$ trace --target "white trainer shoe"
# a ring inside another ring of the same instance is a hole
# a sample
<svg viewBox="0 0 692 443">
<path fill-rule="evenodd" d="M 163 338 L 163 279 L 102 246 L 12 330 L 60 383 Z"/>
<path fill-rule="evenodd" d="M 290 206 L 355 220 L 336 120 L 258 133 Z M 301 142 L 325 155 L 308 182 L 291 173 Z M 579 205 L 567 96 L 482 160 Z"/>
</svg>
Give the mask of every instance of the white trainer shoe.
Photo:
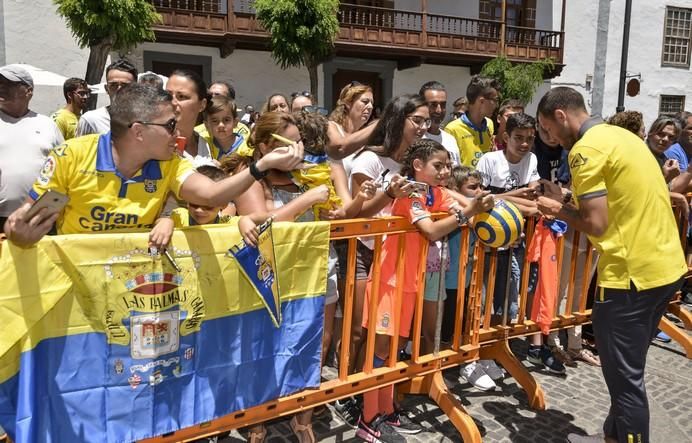
<svg viewBox="0 0 692 443">
<path fill-rule="evenodd" d="M 478 364 L 478 362 L 473 362 L 461 367 L 461 376 L 471 384 L 478 389 L 484 391 L 492 390 L 496 388 L 496 384 L 494 382 L 483 369 L 482 365 Z"/>
<path fill-rule="evenodd" d="M 485 373 L 493 380 L 499 380 L 503 379 L 505 375 L 505 371 L 500 367 L 496 364 L 494 360 L 479 360 L 478 364 L 479 363 L 482 367 Z"/>
</svg>

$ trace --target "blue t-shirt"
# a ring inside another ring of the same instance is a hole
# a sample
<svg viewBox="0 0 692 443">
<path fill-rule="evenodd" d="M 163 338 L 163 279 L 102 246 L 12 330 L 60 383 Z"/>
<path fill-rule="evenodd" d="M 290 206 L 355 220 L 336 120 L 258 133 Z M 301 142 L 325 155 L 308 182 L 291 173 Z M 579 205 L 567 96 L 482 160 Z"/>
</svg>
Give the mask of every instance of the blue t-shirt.
<svg viewBox="0 0 692 443">
<path fill-rule="evenodd" d="M 666 150 L 664 154 L 666 158 L 671 159 L 677 160 L 680 166 L 680 170 L 684 172 L 687 168 L 689 164 L 691 159 L 683 148 L 680 143 L 676 143 Z"/>
<path fill-rule="evenodd" d="M 457 229 L 448 236 L 449 258 L 449 268 L 445 273 L 445 289 L 457 289 L 458 281 L 458 274 L 460 254 L 460 248 L 461 230 Z M 469 288 L 473 264 L 473 252 L 477 238 L 473 231 L 470 232 L 468 255 L 469 255 L 466 270 L 466 287 Z"/>
</svg>

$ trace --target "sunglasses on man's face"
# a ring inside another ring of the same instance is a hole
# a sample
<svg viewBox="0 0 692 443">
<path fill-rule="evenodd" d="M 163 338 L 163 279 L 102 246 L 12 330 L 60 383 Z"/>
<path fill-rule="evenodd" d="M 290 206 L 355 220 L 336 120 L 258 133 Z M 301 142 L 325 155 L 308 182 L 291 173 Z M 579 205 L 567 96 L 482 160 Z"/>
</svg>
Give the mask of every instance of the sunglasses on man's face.
<svg viewBox="0 0 692 443">
<path fill-rule="evenodd" d="M 142 121 L 135 121 L 129 124 L 127 128 L 131 128 L 135 123 L 138 123 L 147 126 L 157 126 L 164 127 L 169 134 L 172 135 L 174 134 L 176 130 L 177 122 L 176 118 L 172 118 L 165 123 L 161 123 Z"/>
</svg>

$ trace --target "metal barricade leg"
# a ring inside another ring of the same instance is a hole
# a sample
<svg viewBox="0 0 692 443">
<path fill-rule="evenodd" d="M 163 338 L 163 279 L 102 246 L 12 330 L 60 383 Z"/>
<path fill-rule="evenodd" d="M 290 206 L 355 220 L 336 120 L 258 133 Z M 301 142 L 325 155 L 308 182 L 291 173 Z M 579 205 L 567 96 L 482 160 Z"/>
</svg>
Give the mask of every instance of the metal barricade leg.
<svg viewBox="0 0 692 443">
<path fill-rule="evenodd" d="M 533 376 L 511 351 L 508 341 L 505 339 L 480 348 L 481 359 L 492 359 L 498 361 L 527 393 L 529 406 L 533 409 L 538 410 L 544 410 L 546 406 L 545 403 L 545 396 L 543 390 Z"/>
</svg>

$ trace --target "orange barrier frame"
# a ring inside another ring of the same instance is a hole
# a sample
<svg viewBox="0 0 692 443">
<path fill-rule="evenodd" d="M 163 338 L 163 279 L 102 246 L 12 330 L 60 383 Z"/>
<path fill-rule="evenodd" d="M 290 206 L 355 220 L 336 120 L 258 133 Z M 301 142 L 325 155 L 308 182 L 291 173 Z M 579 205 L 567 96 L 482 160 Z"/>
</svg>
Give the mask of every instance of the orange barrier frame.
<svg viewBox="0 0 692 443">
<path fill-rule="evenodd" d="M 422 320 L 423 292 L 422 284 L 417 293 L 411 339 L 413 346 L 411 361 L 401 362 L 391 357 L 383 368 L 372 368 L 375 346 L 375 315 L 369 316 L 368 333 L 364 343 L 365 363 L 362 371 L 349 374 L 348 368 L 355 285 L 356 237 L 370 236 L 375 238 L 372 276 L 373 283 L 369 309 L 375 311 L 380 278 L 379 264 L 384 235 L 399 235 L 397 253 L 400 263 L 403 263 L 405 248 L 403 234 L 417 231 L 415 227 L 399 216 L 380 219 L 362 219 L 332 222 L 331 240 L 348 240 L 348 253 L 338 378 L 323 382 L 318 389 L 307 390 L 250 408 L 232 413 L 209 422 L 143 441 L 153 443 L 188 441 L 294 414 L 327 403 L 391 384 L 398 384 L 398 394 L 427 394 L 449 418 L 466 442 L 481 443 L 481 435 L 474 421 L 456 397 L 448 391 L 442 376 L 443 370 L 484 358 L 496 359 L 526 391 L 530 408 L 545 409 L 544 392 L 533 377 L 511 351 L 508 342 L 510 338 L 531 335 L 541 331 L 535 323 L 526 319 L 528 272 L 523 273 L 519 295 L 521 304 L 517 323 L 495 325 L 491 326 L 494 279 L 488 278 L 485 305 L 482 310 L 482 296 L 484 284 L 484 267 L 487 262 L 493 276 L 497 266 L 497 251 L 486 253 L 478 241 L 473 251 L 474 262 L 470 279 L 467 311 L 463 312 L 469 245 L 469 227 L 463 227 L 459 268 L 456 313 L 453 338 L 450 348 L 440 350 L 437 355 L 420 353 Z M 551 325 L 551 330 L 565 329 L 590 322 L 591 310 L 585 309 L 589 279 L 585 278 L 581 288 L 576 288 L 583 295 L 578 309 L 556 314 Z M 575 235 L 572 256 L 565 258 L 571 261 L 569 278 L 572 279 L 577 268 L 577 247 L 580 236 Z M 423 247 L 420 253 L 419 281 L 423 281 L 428 247 Z M 534 221 L 527 222 L 526 239 L 529 244 L 534 228 Z M 395 309 L 393 323 L 396 333 L 400 330 L 399 309 Z M 593 260 L 593 254 L 589 246 L 584 268 L 589 269 Z M 575 288 L 569 288 L 567 304 L 571 309 Z M 390 340 L 390 356 L 396 355 L 396 340 Z M 397 278 L 402 278 L 404 270 L 402 265 L 397 270 Z M 522 264 L 528 270 L 528 258 Z M 399 286 L 399 304 L 403 288 Z M 560 251 L 559 263 L 563 259 Z"/>
</svg>

